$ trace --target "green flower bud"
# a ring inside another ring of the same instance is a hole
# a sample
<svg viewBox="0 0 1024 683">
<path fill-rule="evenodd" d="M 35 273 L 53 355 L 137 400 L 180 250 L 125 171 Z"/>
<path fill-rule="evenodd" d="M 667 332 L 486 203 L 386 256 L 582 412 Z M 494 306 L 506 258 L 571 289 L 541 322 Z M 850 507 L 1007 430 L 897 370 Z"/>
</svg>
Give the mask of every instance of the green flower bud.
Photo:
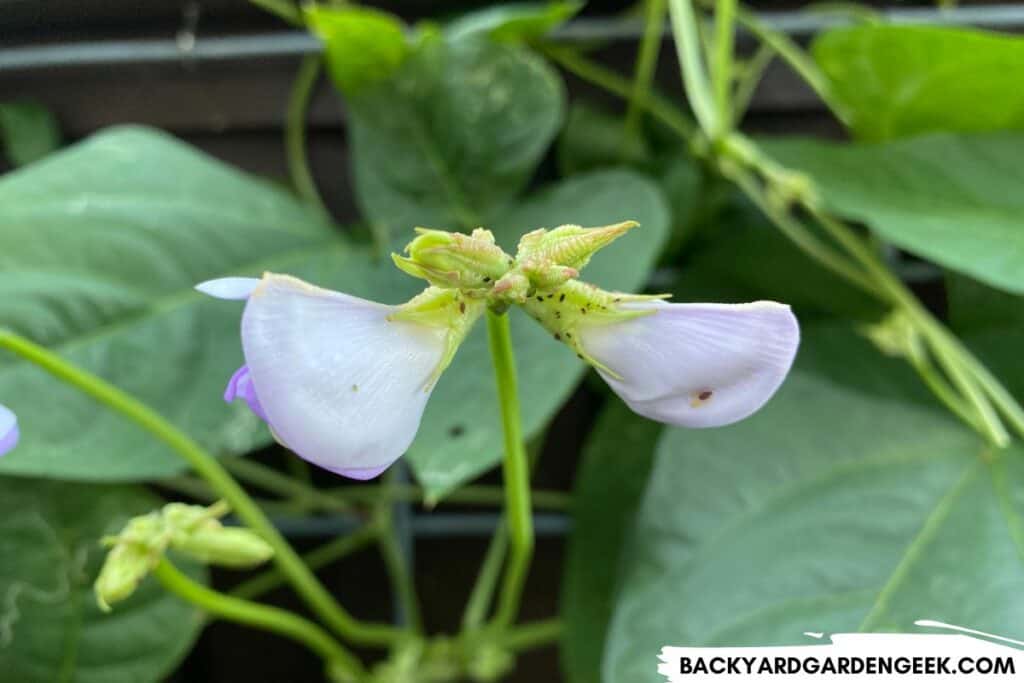
<svg viewBox="0 0 1024 683">
<path fill-rule="evenodd" d="M 117 545 L 110 551 L 94 584 L 94 590 L 99 607 L 104 611 L 110 611 L 112 604 L 125 600 L 133 594 L 140 583 L 156 564 L 161 554 L 142 544 L 125 542 Z"/>
<path fill-rule="evenodd" d="M 236 527 L 224 527 L 218 520 L 208 520 L 200 528 L 175 536 L 171 543 L 171 547 L 204 563 L 237 568 L 248 568 L 256 566 L 268 560 L 273 554 L 273 548 L 252 530 Z"/>
<path fill-rule="evenodd" d="M 578 271 L 583 269 L 594 254 L 639 224 L 633 220 L 602 227 L 586 228 L 576 225 L 564 225 L 549 231 L 544 229 L 536 230 L 523 236 L 520 241 L 516 261 L 517 265 L 525 272 L 537 271 L 544 274 L 546 268 L 557 265 Z M 534 286 L 540 287 L 540 282 L 533 282 Z"/>
<path fill-rule="evenodd" d="M 409 257 L 391 254 L 395 264 L 406 273 L 426 280 L 434 286 L 464 290 L 487 289 L 507 272 L 512 264 L 512 259 L 495 243 L 493 235 L 488 231 L 478 227 L 471 235 L 419 228 L 415 228 L 419 235 L 404 248 Z"/>
</svg>

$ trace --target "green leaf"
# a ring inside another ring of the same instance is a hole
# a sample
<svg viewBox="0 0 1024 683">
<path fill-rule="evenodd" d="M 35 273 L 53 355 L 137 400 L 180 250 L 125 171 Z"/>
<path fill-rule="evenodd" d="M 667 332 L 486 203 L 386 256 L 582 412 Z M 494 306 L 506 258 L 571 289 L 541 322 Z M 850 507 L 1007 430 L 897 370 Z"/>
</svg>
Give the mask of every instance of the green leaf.
<svg viewBox="0 0 1024 683">
<path fill-rule="evenodd" d="M 5 155 L 14 166 L 22 166 L 50 154 L 60 146 L 61 138 L 59 127 L 55 117 L 48 109 L 34 102 L 10 102 L 0 104 L 0 139 Z"/>
<path fill-rule="evenodd" d="M 596 255 L 583 272 L 582 279 L 609 289 L 632 291 L 642 288 L 667 236 L 668 213 L 663 198 L 654 183 L 628 171 L 606 171 L 575 177 L 551 187 L 501 216 L 491 226 L 504 249 L 513 251 L 520 235 L 533 229 L 571 223 L 595 227 L 628 219 L 638 220 L 642 225 Z M 496 391 L 484 325 L 478 325 L 440 380 L 429 403 L 410 456 L 415 474 L 431 498 L 438 498 L 501 462 L 502 437 Z M 528 439 L 541 430 L 569 396 L 587 368 L 567 347 L 553 340 L 545 330 L 515 308 L 512 323 L 524 432 Z"/>
<path fill-rule="evenodd" d="M 837 315 L 863 320 L 872 320 L 882 317 L 887 310 L 885 306 L 808 257 L 769 222 L 761 212 L 745 200 L 734 195 L 717 217 L 714 239 L 700 248 L 691 249 L 677 285 L 675 301 L 711 301 L 725 303 L 741 303 L 763 299 L 780 301 L 792 306 L 800 319 Z"/>
<path fill-rule="evenodd" d="M 558 76 L 539 58 L 518 48 L 482 40 L 462 41 L 450 45 L 440 40 L 424 40 L 391 80 L 347 98 L 355 188 L 361 209 L 386 244 L 397 237 L 405 240 L 414 226 L 448 229 L 470 229 L 491 223 L 526 184 L 562 121 L 564 91 Z"/>
<path fill-rule="evenodd" d="M 1017 293 L 1024 293 L 1024 226 L 1021 221 L 1024 197 L 1019 189 L 1024 180 L 1024 169 L 1019 162 L 1024 154 L 1024 134 L 1007 133 L 975 136 L 935 135 L 882 144 L 846 144 L 800 139 L 765 142 L 765 149 L 778 160 L 813 177 L 826 204 L 843 216 L 866 223 L 881 237 L 902 248 L 947 267 L 965 273 L 989 285 Z"/>
<path fill-rule="evenodd" d="M 106 132 L 0 180 L 0 320 L 9 328 L 47 346 L 143 400 L 214 452 L 242 453 L 270 439 L 264 425 L 241 404 L 228 406 L 220 398 L 228 376 L 242 361 L 238 330 L 240 305 L 213 300 L 191 290 L 196 282 L 230 273 L 258 276 L 264 269 L 292 273 L 316 281 L 329 272 L 336 286 L 361 276 L 367 257 L 349 247 L 294 198 L 225 166 L 164 135 L 143 129 L 123 128 Z M 19 416 L 23 435 L 20 447 L 0 460 L 0 473 L 87 480 L 136 480 L 169 475 L 185 469 L 183 462 L 144 431 L 35 367 L 0 352 L 0 396 Z"/>
<path fill-rule="evenodd" d="M 803 632 L 910 631 L 915 620 L 925 617 L 998 633 L 1020 633 L 1024 577 L 1021 502 L 1024 498 L 1024 448 L 996 452 L 943 412 L 900 361 L 880 358 L 866 342 L 841 329 L 807 329 L 797 368 L 778 394 L 760 413 L 734 426 L 715 430 L 665 431 L 621 572 L 621 589 L 604 656 L 604 681 L 650 681 L 653 657 L 662 645 L 773 645 L 806 643 Z"/>
<path fill-rule="evenodd" d="M 117 605 L 112 613 L 106 615 L 97 608 L 92 586 L 106 552 L 98 542 L 102 536 L 119 531 L 129 517 L 155 509 L 162 502 L 139 487 L 92 486 L 3 478 L 0 482 L 0 551 L 3 561 L 0 573 L 0 592 L 4 597 L 0 621 L 0 668 L 4 679 L 21 683 L 142 683 L 162 680 L 186 654 L 202 626 L 202 616 L 196 609 L 168 594 L 152 579 L 147 579 L 130 599 Z M 205 581 L 205 569 L 182 562 L 181 567 L 197 580 Z"/>
<path fill-rule="evenodd" d="M 561 611 L 566 626 L 562 640 L 562 662 L 571 683 L 591 683 L 600 680 L 600 656 L 615 603 L 619 565 L 625 560 L 621 553 L 627 544 L 634 516 L 647 483 L 653 460 L 654 449 L 663 426 L 634 413 L 618 399 L 612 398 L 600 415 L 584 449 L 582 464 L 577 474 L 573 497 L 573 532 L 569 539 L 568 556 L 564 571 Z"/>
<path fill-rule="evenodd" d="M 445 26 L 445 36 L 452 41 L 463 40 L 469 37 L 484 35 L 501 42 L 517 42 L 542 37 L 577 14 L 585 3 L 577 0 L 556 0 L 545 3 L 507 3 L 486 8 L 465 14 Z"/>
<path fill-rule="evenodd" d="M 936 131 L 981 132 L 1008 129 L 1024 129 L 1024 95 L 1019 86 L 1019 74 L 1024 65 L 1024 40 L 1018 37 L 961 28 L 915 26 L 868 25 L 829 31 L 817 38 L 812 47 L 813 55 L 830 82 L 834 94 L 856 135 L 865 140 L 878 141 Z"/>
<path fill-rule="evenodd" d="M 410 49 L 406 38 L 404 25 L 397 17 L 379 10 L 353 7 L 335 8 L 319 5 L 311 5 L 303 11 L 311 31 L 325 43 L 328 70 L 337 87 L 347 95 L 355 94 L 368 87 L 391 78 L 409 54 Z"/>
</svg>

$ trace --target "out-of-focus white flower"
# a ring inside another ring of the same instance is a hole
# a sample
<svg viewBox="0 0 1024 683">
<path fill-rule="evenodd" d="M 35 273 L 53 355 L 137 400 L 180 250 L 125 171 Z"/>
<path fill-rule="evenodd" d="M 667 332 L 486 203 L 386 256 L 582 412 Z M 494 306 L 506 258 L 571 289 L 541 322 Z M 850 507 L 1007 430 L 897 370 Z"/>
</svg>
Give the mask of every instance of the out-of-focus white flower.
<svg viewBox="0 0 1024 683">
<path fill-rule="evenodd" d="M 312 463 L 350 478 L 367 479 L 377 476 L 406 451 L 414 438 L 435 381 L 450 362 L 461 341 L 485 305 L 454 290 L 429 289 L 403 306 L 389 306 L 316 287 L 290 276 L 267 274 L 260 280 L 234 278 L 205 282 L 196 287 L 202 292 L 228 299 L 249 298 L 242 319 L 242 344 L 246 364 L 231 377 L 224 398 L 243 398 L 257 415 L 266 420 L 278 441 Z"/>
<path fill-rule="evenodd" d="M 0 403 L 0 455 L 7 453 L 17 445 L 19 438 L 19 430 L 16 415 L 10 410 Z"/>
</svg>

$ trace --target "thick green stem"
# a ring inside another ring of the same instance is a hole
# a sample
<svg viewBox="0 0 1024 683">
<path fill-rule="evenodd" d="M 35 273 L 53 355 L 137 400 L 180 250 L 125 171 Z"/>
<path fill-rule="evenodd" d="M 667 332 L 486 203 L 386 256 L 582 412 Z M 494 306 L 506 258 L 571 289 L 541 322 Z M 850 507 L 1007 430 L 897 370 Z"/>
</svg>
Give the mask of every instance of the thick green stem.
<svg viewBox="0 0 1024 683">
<path fill-rule="evenodd" d="M 317 625 L 286 610 L 263 605 L 220 593 L 196 582 L 181 572 L 166 559 L 162 559 L 153 570 L 153 575 L 168 591 L 197 606 L 215 617 L 275 633 L 301 643 L 321 657 L 332 671 L 343 671 L 348 673 L 351 680 L 357 677 L 364 671 L 358 660 Z"/>
<path fill-rule="evenodd" d="M 285 140 L 288 167 L 294 188 L 299 196 L 318 211 L 324 217 L 329 219 L 329 214 L 316 187 L 316 183 L 309 166 L 306 145 L 306 122 L 309 105 L 313 91 L 321 72 L 322 56 L 318 54 L 310 54 L 303 58 L 293 84 L 289 98 L 286 121 Z"/>
<path fill-rule="evenodd" d="M 508 316 L 488 311 L 489 344 L 493 362 L 504 431 L 504 450 L 503 471 L 506 494 L 506 511 L 510 543 L 510 552 L 494 623 L 500 628 L 512 624 L 517 616 L 521 597 L 533 551 L 534 540 L 530 496 L 529 467 L 521 429 L 520 409 L 515 366 Z"/>
<path fill-rule="evenodd" d="M 257 505 L 216 459 L 180 430 L 145 404 L 102 379 L 75 366 L 49 350 L 9 331 L 0 331 L 0 345 L 87 394 L 131 420 L 168 446 L 191 466 L 231 507 L 236 515 L 248 526 L 261 535 L 274 550 L 274 562 L 314 612 L 340 635 L 360 645 L 386 645 L 395 641 L 402 633 L 389 625 L 362 623 L 352 617 L 327 591 Z"/>
<path fill-rule="evenodd" d="M 628 104 L 624 126 L 627 139 L 637 136 L 640 132 L 641 115 L 643 111 L 643 103 L 649 96 L 661 46 L 666 9 L 664 0 L 646 0 L 645 27 L 637 58 L 631 93 Z"/>
<path fill-rule="evenodd" d="M 706 71 L 701 56 L 701 45 L 694 8 L 690 0 L 668 0 L 675 45 L 682 72 L 687 97 L 697 119 L 705 133 L 710 137 L 714 137 L 720 130 L 716 109 L 713 101 Z"/>
</svg>

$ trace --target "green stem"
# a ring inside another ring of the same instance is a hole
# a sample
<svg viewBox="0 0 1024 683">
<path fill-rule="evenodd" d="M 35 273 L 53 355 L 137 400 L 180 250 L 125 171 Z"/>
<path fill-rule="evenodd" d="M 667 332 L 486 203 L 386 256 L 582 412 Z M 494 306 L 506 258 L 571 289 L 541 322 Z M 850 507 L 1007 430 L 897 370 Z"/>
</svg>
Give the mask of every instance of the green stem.
<svg viewBox="0 0 1024 683">
<path fill-rule="evenodd" d="M 162 559 L 153 570 L 153 575 L 168 591 L 197 606 L 215 617 L 275 633 L 303 644 L 322 658 L 332 670 L 345 671 L 352 677 L 360 675 L 363 670 L 358 660 L 338 643 L 326 632 L 313 623 L 283 609 L 263 605 L 223 594 L 197 583 L 180 571 L 166 559 Z"/>
<path fill-rule="evenodd" d="M 720 129 L 705 68 L 701 56 L 701 44 L 693 6 L 690 0 L 668 0 L 675 45 L 680 64 L 686 93 L 695 115 L 703 130 L 709 137 L 713 137 Z"/>
<path fill-rule="evenodd" d="M 631 82 L 620 75 L 580 55 L 576 50 L 552 45 L 543 45 L 540 49 L 550 59 L 567 71 L 586 81 L 598 86 L 625 99 L 635 97 L 636 102 L 664 125 L 675 132 L 681 137 L 690 140 L 695 134 L 695 123 L 665 99 L 652 92 L 645 92 L 637 96 Z"/>
<path fill-rule="evenodd" d="M 737 8 L 737 0 L 716 0 L 714 59 L 712 66 L 712 84 L 719 128 L 715 133 L 715 138 L 721 138 L 729 134 L 734 117 L 731 102 L 731 94 L 733 79 L 733 66 L 735 23 Z"/>
<path fill-rule="evenodd" d="M 484 624 L 500 574 L 504 559 L 507 553 L 509 537 L 504 516 L 501 521 L 502 525 L 497 528 L 491 540 L 463 615 L 462 622 L 463 630 L 468 631 L 476 630 Z"/>
<path fill-rule="evenodd" d="M 759 40 L 770 47 L 800 75 L 830 109 L 841 122 L 848 123 L 848 119 L 833 92 L 829 81 L 805 51 L 785 34 L 775 30 L 765 24 L 753 13 L 741 8 L 737 14 L 739 24 L 748 30 Z"/>
<path fill-rule="evenodd" d="M 384 495 L 379 498 L 374 511 L 374 523 L 378 532 L 377 536 L 380 553 L 388 572 L 393 592 L 401 608 L 401 613 L 412 630 L 418 633 L 422 631 L 422 624 L 414 580 L 409 570 L 409 564 L 399 544 L 394 523 L 391 496 Z M 389 486 L 393 484 L 395 469 L 387 473 L 383 487 L 385 495 Z"/>
<path fill-rule="evenodd" d="M 325 510 L 338 511 L 351 509 L 351 505 L 339 497 L 318 489 L 311 485 L 293 478 L 267 466 L 250 459 L 233 457 L 222 459 L 223 466 L 236 477 L 250 485 L 291 500 L 307 503 L 312 507 Z"/>
<path fill-rule="evenodd" d="M 49 350 L 9 331 L 0 331 L 0 345 L 87 394 L 133 421 L 177 453 L 225 500 L 244 523 L 263 537 L 274 550 L 274 561 L 312 610 L 340 635 L 362 645 L 388 645 L 402 634 L 389 625 L 361 623 L 346 612 L 316 578 L 262 511 L 216 459 L 180 430 L 145 404 L 102 379 L 75 366 Z"/>
<path fill-rule="evenodd" d="M 316 571 L 364 548 L 377 539 L 378 532 L 375 526 L 367 525 L 349 534 L 335 539 L 302 556 L 302 560 L 311 570 Z M 279 569 L 271 568 L 235 586 L 230 592 L 237 597 L 251 599 L 263 594 L 285 583 L 286 579 Z"/>
<path fill-rule="evenodd" d="M 510 552 L 495 619 L 496 626 L 506 627 L 514 622 L 518 612 L 521 597 L 533 551 L 534 541 L 530 497 L 529 468 L 522 433 L 516 373 L 508 316 L 489 311 L 487 316 L 490 350 L 494 367 L 504 434 L 504 450 L 503 471 L 506 494 L 506 512 L 510 542 Z"/>
<path fill-rule="evenodd" d="M 640 134 L 641 115 L 643 111 L 643 101 L 648 99 L 658 59 L 663 33 L 666 8 L 664 0 L 646 0 L 645 25 L 636 63 L 631 93 L 627 108 L 624 125 L 627 140 Z"/>
<path fill-rule="evenodd" d="M 309 166 L 306 145 L 306 122 L 309 105 L 313 91 L 321 73 L 322 59 L 321 54 L 310 54 L 303 58 L 293 83 L 289 98 L 286 118 L 285 139 L 287 162 L 293 185 L 298 195 L 324 217 L 329 220 L 330 215 L 317 189 L 315 181 Z"/>
<path fill-rule="evenodd" d="M 514 652 L 518 652 L 547 645 L 557 641 L 562 636 L 563 626 L 560 619 L 555 618 L 521 625 L 507 631 L 501 639 L 501 644 Z"/>
<path fill-rule="evenodd" d="M 745 66 L 734 96 L 732 119 L 733 126 L 739 126 L 749 107 L 757 88 L 761 81 L 765 71 L 775 57 L 775 50 L 766 44 L 761 44 L 754 55 Z"/>
</svg>

